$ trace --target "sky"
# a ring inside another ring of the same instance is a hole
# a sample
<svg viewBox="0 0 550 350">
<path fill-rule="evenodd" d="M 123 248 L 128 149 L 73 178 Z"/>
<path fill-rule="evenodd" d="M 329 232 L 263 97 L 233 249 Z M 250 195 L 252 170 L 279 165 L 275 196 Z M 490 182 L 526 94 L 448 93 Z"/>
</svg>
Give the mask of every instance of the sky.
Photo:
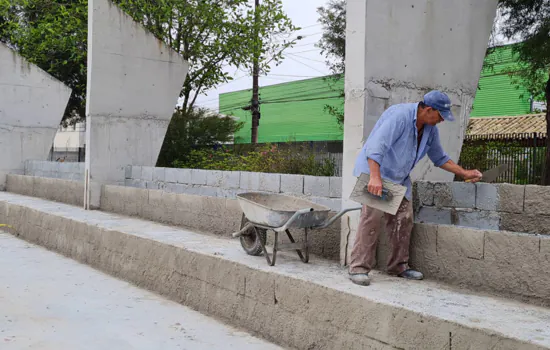
<svg viewBox="0 0 550 350">
<path fill-rule="evenodd" d="M 317 12 L 317 8 L 326 4 L 327 0 L 282 0 L 284 10 L 295 26 L 303 28 L 295 34 L 304 37 L 292 48 L 285 50 L 285 59 L 279 66 L 273 67 L 267 76 L 261 76 L 259 80 L 260 86 L 264 86 L 328 75 L 330 71 L 325 62 L 325 58 L 314 44 L 318 42 L 322 34 L 322 27 L 318 21 L 319 16 Z M 226 70 L 231 73 L 235 80 L 228 83 L 219 85 L 218 87 L 207 92 L 207 95 L 200 95 L 197 100 L 196 105 L 218 111 L 218 98 L 220 93 L 249 89 L 252 87 L 252 77 L 243 71 L 236 71 L 234 67 Z"/>
</svg>

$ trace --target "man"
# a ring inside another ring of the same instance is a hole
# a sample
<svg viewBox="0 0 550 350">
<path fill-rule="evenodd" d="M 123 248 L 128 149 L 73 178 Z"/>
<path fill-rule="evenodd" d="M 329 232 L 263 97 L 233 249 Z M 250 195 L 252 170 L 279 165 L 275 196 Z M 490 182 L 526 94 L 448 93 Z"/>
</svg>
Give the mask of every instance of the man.
<svg viewBox="0 0 550 350">
<path fill-rule="evenodd" d="M 441 146 L 437 124 L 444 121 L 455 121 L 450 109 L 452 103 L 447 95 L 436 90 L 426 94 L 422 102 L 397 104 L 392 106 L 385 111 L 377 122 L 357 158 L 353 175 L 358 177 L 363 173 L 371 174 L 368 189 L 370 193 L 381 196 L 382 192 L 382 179 L 406 186 L 407 190 L 404 198 L 396 214 L 390 215 L 379 210 L 363 206 L 354 246 L 351 253 L 349 273 L 352 282 L 361 285 L 370 285 L 369 274 L 376 261 L 375 255 L 381 220 L 385 215 L 386 223 L 385 227 L 390 247 L 389 258 L 387 264 L 387 273 L 400 277 L 419 280 L 423 278 L 422 273 L 412 269 L 408 266 L 410 237 L 413 227 L 412 189 L 410 173 L 416 164 L 427 154 L 434 165 L 472 182 L 478 182 L 482 175 L 478 170 L 465 170 L 450 159 Z"/>
</svg>

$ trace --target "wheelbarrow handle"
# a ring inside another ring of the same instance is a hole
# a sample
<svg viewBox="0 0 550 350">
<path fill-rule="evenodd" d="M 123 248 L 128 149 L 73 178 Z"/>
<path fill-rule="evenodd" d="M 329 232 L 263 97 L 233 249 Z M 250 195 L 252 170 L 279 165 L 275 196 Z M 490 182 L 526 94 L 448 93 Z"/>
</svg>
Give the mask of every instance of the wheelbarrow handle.
<svg viewBox="0 0 550 350">
<path fill-rule="evenodd" d="M 296 211 L 290 219 L 282 226 L 278 228 L 274 228 L 273 230 L 277 232 L 283 232 L 287 230 L 292 224 L 295 221 L 301 216 L 310 212 L 314 211 L 314 209 L 312 208 L 307 208 Z"/>
<path fill-rule="evenodd" d="M 321 228 L 319 229 L 325 228 L 331 225 L 345 214 L 351 211 L 361 210 L 363 208 L 361 207 L 355 207 L 351 208 L 345 209 L 339 212 L 334 216 L 330 219 L 328 220 L 324 223 L 319 226 L 315 227 L 317 228 Z"/>
</svg>

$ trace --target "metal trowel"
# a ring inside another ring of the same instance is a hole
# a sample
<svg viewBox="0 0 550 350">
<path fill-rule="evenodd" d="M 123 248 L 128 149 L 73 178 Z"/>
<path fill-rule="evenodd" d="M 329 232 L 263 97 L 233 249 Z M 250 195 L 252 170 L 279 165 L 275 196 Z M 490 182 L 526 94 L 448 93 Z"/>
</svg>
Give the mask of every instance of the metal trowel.
<svg viewBox="0 0 550 350">
<path fill-rule="evenodd" d="M 510 170 L 510 164 L 506 163 L 505 163 L 486 171 L 482 173 L 482 177 L 480 181 L 481 182 L 483 182 L 490 183 L 494 181 L 501 175 L 507 171 Z M 471 182 L 471 180 L 467 180 L 464 182 Z"/>
<path fill-rule="evenodd" d="M 370 178 L 370 174 L 362 173 L 358 179 L 352 192 L 349 199 L 367 206 L 373 208 L 383 211 L 392 215 L 396 214 L 406 192 L 406 186 L 399 185 L 383 179 L 382 184 L 383 188 L 381 197 L 368 192 L 368 185 Z"/>
</svg>

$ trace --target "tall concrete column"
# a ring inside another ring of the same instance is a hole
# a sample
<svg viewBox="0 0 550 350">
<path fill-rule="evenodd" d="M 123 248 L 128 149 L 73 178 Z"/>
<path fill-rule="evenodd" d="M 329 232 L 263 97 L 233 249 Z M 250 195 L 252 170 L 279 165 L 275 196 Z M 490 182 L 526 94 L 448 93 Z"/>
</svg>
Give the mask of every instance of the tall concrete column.
<svg viewBox="0 0 550 350">
<path fill-rule="evenodd" d="M 101 184 L 121 184 L 124 180 L 124 170 L 126 165 L 154 166 L 156 161 L 188 70 L 188 63 L 178 54 L 143 28 L 115 5 L 108 0 L 89 0 L 88 64 L 86 158 L 86 179 L 85 208 L 98 208 L 100 200 Z"/>
<path fill-rule="evenodd" d="M 348 199 L 356 180 L 352 173 L 356 157 L 377 120 L 386 108 L 393 104 L 405 102 L 418 102 L 427 91 L 437 89 L 447 92 L 453 103 L 452 110 L 457 120 L 452 123 L 443 123 L 439 127 L 443 147 L 454 161 L 458 161 L 473 99 L 474 99 L 491 29 L 496 12 L 497 0 L 458 1 L 454 0 L 347 0 L 346 58 L 346 95 L 344 137 L 343 182 L 343 207 L 358 206 Z M 359 213 L 355 212 L 345 219 L 342 226 L 341 263 L 347 264 L 355 236 Z M 452 181 L 452 175 L 434 167 L 427 157 L 416 166 L 412 174 L 413 180 L 424 179 L 443 181 Z"/>
<path fill-rule="evenodd" d="M 6 175 L 10 173 L 23 173 L 25 160 L 46 160 L 53 143 L 54 138 L 61 121 L 72 91 L 66 86 L 36 66 L 27 61 L 5 45 L 0 42 L 0 186 L 0 190 L 5 190 Z"/>
</svg>

